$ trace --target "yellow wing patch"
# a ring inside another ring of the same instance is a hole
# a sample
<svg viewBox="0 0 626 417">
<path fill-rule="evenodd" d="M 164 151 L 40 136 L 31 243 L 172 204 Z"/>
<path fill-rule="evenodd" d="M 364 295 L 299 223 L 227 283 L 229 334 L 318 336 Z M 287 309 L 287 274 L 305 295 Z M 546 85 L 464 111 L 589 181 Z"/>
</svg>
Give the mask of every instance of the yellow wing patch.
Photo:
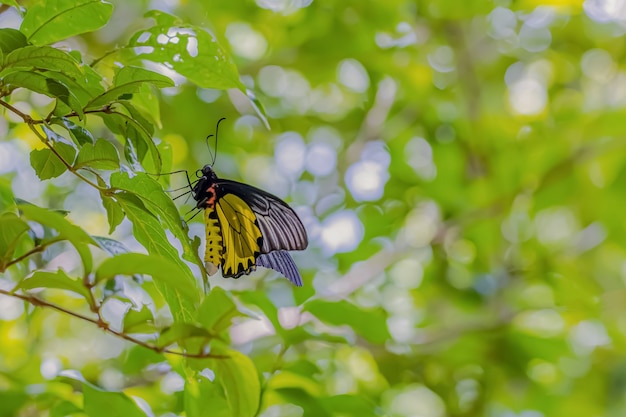
<svg viewBox="0 0 626 417">
<path fill-rule="evenodd" d="M 248 204 L 234 194 L 227 194 L 217 200 L 215 209 L 221 230 L 222 245 L 221 260 L 222 272 L 225 277 L 236 277 L 249 273 L 255 269 L 256 259 L 259 255 L 263 240 L 261 231 L 257 223 L 255 214 Z M 207 225 L 207 249 L 208 247 L 208 222 Z"/>
<path fill-rule="evenodd" d="M 219 221 L 216 213 L 213 208 L 207 207 L 204 212 L 204 220 L 206 228 L 206 246 L 204 259 L 205 263 L 205 267 L 209 275 L 214 275 L 217 271 L 217 269 L 221 263 L 223 248 L 221 231 Z"/>
</svg>

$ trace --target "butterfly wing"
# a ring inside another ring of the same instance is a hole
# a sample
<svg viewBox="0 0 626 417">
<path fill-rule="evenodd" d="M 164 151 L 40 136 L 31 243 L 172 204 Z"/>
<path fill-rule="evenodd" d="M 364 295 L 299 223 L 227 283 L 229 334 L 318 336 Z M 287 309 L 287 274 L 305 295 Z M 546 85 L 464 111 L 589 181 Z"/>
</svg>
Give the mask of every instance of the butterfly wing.
<svg viewBox="0 0 626 417">
<path fill-rule="evenodd" d="M 220 191 L 223 195 L 234 194 L 243 200 L 255 214 L 263 237 L 261 248 L 261 253 L 268 253 L 278 250 L 304 250 L 308 245 L 307 233 L 301 221 L 292 208 L 279 198 L 271 194 L 252 186 L 234 181 L 219 179 L 218 184 Z"/>
</svg>

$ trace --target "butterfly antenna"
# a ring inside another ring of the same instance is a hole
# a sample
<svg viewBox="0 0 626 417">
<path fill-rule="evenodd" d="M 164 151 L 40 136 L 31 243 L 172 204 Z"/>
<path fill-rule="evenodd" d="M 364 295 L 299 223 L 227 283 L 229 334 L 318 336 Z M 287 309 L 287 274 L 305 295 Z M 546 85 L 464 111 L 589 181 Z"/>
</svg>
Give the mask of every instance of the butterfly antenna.
<svg viewBox="0 0 626 417">
<path fill-rule="evenodd" d="M 215 164 L 217 155 L 218 139 L 218 132 L 220 123 L 224 120 L 225 120 L 225 118 L 221 118 L 217 123 L 216 125 L 215 142 L 215 153 L 213 156 L 211 166 L 212 166 Z"/>
</svg>

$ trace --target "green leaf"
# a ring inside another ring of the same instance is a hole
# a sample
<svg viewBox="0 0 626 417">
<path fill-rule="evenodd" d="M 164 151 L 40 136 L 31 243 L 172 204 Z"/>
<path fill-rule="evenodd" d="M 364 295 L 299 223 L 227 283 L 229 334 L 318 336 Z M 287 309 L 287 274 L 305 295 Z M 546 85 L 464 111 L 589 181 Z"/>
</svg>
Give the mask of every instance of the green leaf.
<svg viewBox="0 0 626 417">
<path fill-rule="evenodd" d="M 304 410 L 303 417 L 332 417 L 333 415 L 317 398 L 313 397 L 303 389 L 297 388 L 281 388 L 279 389 L 273 390 L 290 403 L 296 404 Z"/>
<path fill-rule="evenodd" d="M 83 414 L 82 409 L 78 408 L 75 404 L 69 401 L 62 401 L 55 405 L 51 408 L 49 416 L 52 417 L 65 417 L 72 416 L 76 414 Z"/>
<path fill-rule="evenodd" d="M 129 249 L 122 243 L 116 240 L 110 238 L 98 236 L 91 236 L 95 240 L 99 247 L 111 256 L 113 256 L 124 253 L 129 253 Z"/>
<path fill-rule="evenodd" d="M 96 97 L 85 106 L 85 108 L 94 108 L 120 100 L 124 96 L 138 92 L 142 86 L 147 83 L 151 84 L 159 88 L 169 87 L 174 86 L 173 80 L 163 75 L 141 68 L 129 66 L 130 67 L 124 67 L 118 70 L 114 78 L 114 86 L 102 94 Z"/>
<path fill-rule="evenodd" d="M 0 271 L 4 271 L 8 262 L 12 259 L 15 250 L 23 233 L 29 230 L 29 226 L 16 215 L 13 213 L 7 212 L 0 215 Z"/>
<path fill-rule="evenodd" d="M 266 128 L 269 130 L 270 126 L 268 121 L 266 112 L 260 100 L 256 96 L 252 90 L 246 88 L 246 94 L 249 99 L 254 110 L 257 115 L 261 120 Z"/>
<path fill-rule="evenodd" d="M 63 117 L 65 118 L 55 119 L 54 122 L 55 123 L 62 126 L 67 129 L 72 137 L 78 145 L 83 145 L 89 143 L 94 144 L 95 140 L 92 134 L 88 130 L 81 126 L 77 125 L 67 118 Z"/>
<path fill-rule="evenodd" d="M 158 339 L 157 344 L 159 347 L 164 348 L 176 343 L 183 344 L 187 339 L 194 338 L 199 338 L 203 339 L 207 342 L 214 337 L 211 333 L 205 329 L 189 323 L 174 323 L 173 325 L 168 327 L 162 331 Z"/>
<path fill-rule="evenodd" d="M 115 392 L 105 391 L 87 382 L 83 382 L 84 408 L 85 413 L 90 417 L 109 417 L 113 416 L 134 417 L 146 417 L 146 415 L 130 397 L 120 392 Z"/>
<path fill-rule="evenodd" d="M 138 151 L 136 153 L 139 161 L 143 160 L 148 150 L 149 150 L 154 165 L 159 172 L 161 168 L 161 159 L 157 148 L 153 141 L 152 136 L 153 127 L 148 123 L 144 125 L 145 120 L 139 114 L 134 112 L 132 104 L 124 102 L 122 108 L 117 109 L 112 113 L 97 113 L 105 122 L 107 126 L 115 133 L 121 134 L 126 140 L 126 147 L 130 146 Z M 135 166 L 137 161 L 128 158 L 128 150 L 125 149 L 128 161 Z"/>
<path fill-rule="evenodd" d="M 180 258 L 176 249 L 169 243 L 162 225 L 157 218 L 147 210 L 140 199 L 132 193 L 124 192 L 115 193 L 115 198 L 133 225 L 133 236 L 151 253 L 168 259 L 176 264 L 179 270 L 178 285 L 184 287 L 197 288 L 196 280 L 186 264 Z M 158 279 L 155 283 L 157 288 L 166 300 L 176 321 L 189 322 L 194 320 L 197 304 L 188 302 L 180 297 L 179 293 Z M 198 298 L 199 303 L 199 295 L 195 293 Z"/>
<path fill-rule="evenodd" d="M 53 98 L 57 98 L 69 108 L 81 117 L 83 116 L 82 106 L 78 99 L 65 85 L 58 81 L 41 74 L 29 71 L 17 71 L 9 74 L 4 77 L 4 81 L 7 86 L 14 88 L 24 88 Z"/>
<path fill-rule="evenodd" d="M 133 308 L 129 309 L 124 316 L 123 325 L 123 331 L 126 333 L 141 333 L 154 332 L 155 328 L 154 323 L 154 318 L 151 310 L 146 305 L 142 305 L 141 309 L 137 310 Z"/>
<path fill-rule="evenodd" d="M 0 50 L 3 56 L 7 55 L 14 50 L 25 47 L 27 43 L 26 37 L 19 31 L 15 29 L 9 28 L 2 28 L 0 31 Z"/>
<path fill-rule="evenodd" d="M 198 265 L 203 273 L 205 273 L 203 263 L 200 259 L 197 252 L 192 246 L 187 233 L 183 228 L 183 224 L 179 213 L 170 196 L 164 192 L 162 186 L 156 181 L 145 174 L 138 174 L 131 178 L 125 173 L 114 173 L 111 177 L 111 187 L 134 193 L 140 199 L 147 209 L 161 220 L 162 226 L 170 230 L 175 237 L 180 241 L 183 249 L 183 258 Z"/>
<path fill-rule="evenodd" d="M 70 278 L 61 268 L 55 272 L 39 271 L 34 272 L 31 276 L 20 282 L 17 288 L 25 290 L 37 288 L 50 288 L 66 290 L 73 292 L 82 296 L 92 307 L 96 307 L 92 303 L 92 298 L 88 289 L 83 284 L 81 280 Z"/>
<path fill-rule="evenodd" d="M 386 318 L 382 310 L 368 309 L 363 309 L 346 301 L 331 302 L 318 299 L 304 303 L 304 311 L 308 311 L 321 320 L 332 325 L 348 325 L 358 334 L 373 343 L 384 343 L 390 336 L 386 323 Z"/>
<path fill-rule="evenodd" d="M 124 220 L 124 212 L 119 204 L 116 200 L 101 193 L 102 202 L 107 214 L 107 218 L 109 225 L 109 233 L 112 234 L 120 223 Z"/>
<path fill-rule="evenodd" d="M 206 297 L 198 310 L 197 321 L 214 334 L 218 334 L 225 331 L 229 328 L 234 317 L 243 315 L 238 309 L 230 294 L 219 287 L 214 287 Z"/>
<path fill-rule="evenodd" d="M 166 287 L 175 294 L 180 301 L 190 308 L 199 303 L 199 293 L 197 285 L 193 282 L 185 282 L 185 271 L 181 270 L 180 266 L 173 262 L 163 257 L 155 255 L 147 255 L 136 253 L 121 254 L 104 260 L 96 272 L 96 282 L 112 278 L 118 275 L 125 275 L 144 274 L 152 276 L 154 281 L 162 286 Z"/>
<path fill-rule="evenodd" d="M 228 403 L 218 381 L 211 381 L 205 377 L 195 378 L 188 377 L 185 384 L 184 398 L 185 412 L 188 417 L 232 417 Z"/>
<path fill-rule="evenodd" d="M 327 410 L 331 410 L 335 413 L 348 416 L 351 415 L 355 417 L 375 417 L 383 415 L 376 410 L 376 405 L 372 403 L 363 397 L 358 395 L 343 394 L 329 397 L 324 397 L 319 399 L 320 404 Z"/>
<path fill-rule="evenodd" d="M 219 89 L 237 88 L 245 92 L 245 88 L 239 79 L 238 70 L 226 50 L 220 46 L 216 38 L 202 27 L 185 24 L 174 16 L 160 11 L 152 11 L 145 15 L 155 19 L 156 25 L 149 29 L 140 31 L 133 35 L 128 45 L 130 47 L 124 50 L 127 60 L 131 63 L 147 60 L 166 65 L 196 84 L 201 87 Z M 168 40 L 165 44 L 162 39 Z"/>
<path fill-rule="evenodd" d="M 215 380 L 219 382 L 222 386 L 233 417 L 255 417 L 260 404 L 261 388 L 257 371 L 251 359 L 247 356 L 237 351 L 228 349 L 230 350 L 218 353 L 228 355 L 228 359 L 211 359 L 201 361 L 209 364 L 209 368 L 213 370 L 215 374 Z"/>
<path fill-rule="evenodd" d="M 57 142 L 52 145 L 55 152 L 48 148 L 31 151 L 30 158 L 30 162 L 40 180 L 44 180 L 57 177 L 62 174 L 67 170 L 66 165 L 58 158 L 60 157 L 68 163 L 70 164 L 73 162 L 76 152 L 74 147 L 65 143 Z"/>
<path fill-rule="evenodd" d="M 49 44 L 80 34 L 97 30 L 107 23 L 112 13 L 113 7 L 110 3 L 98 0 L 47 0 L 43 2 L 35 2 L 27 11 L 20 29 L 27 37 L 30 42 L 38 45 Z"/>
<path fill-rule="evenodd" d="M 90 167 L 98 169 L 109 170 L 113 170 L 119 168 L 119 157 L 115 146 L 108 141 L 103 139 L 98 139 L 95 144 L 86 143 L 80 150 L 77 158 L 74 164 L 74 168 L 78 169 L 86 167 Z"/>
<path fill-rule="evenodd" d="M 26 204 L 19 204 L 18 207 L 23 217 L 27 219 L 56 230 L 60 238 L 68 240 L 76 249 L 80 256 L 86 273 L 91 272 L 92 266 L 92 258 L 91 253 L 87 245 L 89 244 L 96 245 L 95 241 L 83 230 L 77 226 L 72 224 L 60 214 L 54 211 L 42 208 L 34 205 Z"/>
<path fill-rule="evenodd" d="M 82 78 L 84 74 L 77 61 L 69 54 L 59 49 L 47 46 L 27 46 L 13 51 L 8 55 L 2 66 L 2 75 L 15 71 L 24 69 L 31 70 L 33 69 L 55 71 L 62 73 L 73 79 Z"/>
</svg>

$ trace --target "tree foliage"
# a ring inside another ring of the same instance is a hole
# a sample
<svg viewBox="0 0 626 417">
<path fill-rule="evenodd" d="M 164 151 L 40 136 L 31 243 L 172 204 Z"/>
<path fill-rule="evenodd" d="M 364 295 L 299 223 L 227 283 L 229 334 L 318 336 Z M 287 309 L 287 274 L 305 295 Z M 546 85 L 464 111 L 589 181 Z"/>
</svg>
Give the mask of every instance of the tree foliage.
<svg viewBox="0 0 626 417">
<path fill-rule="evenodd" d="M 626 19 L 620 9 L 602 1 L 358 1 L 155 2 L 94 0 L 3 1 L 0 7 L 0 104 L 3 108 L 0 147 L 0 416 L 310 416 L 481 416 L 622 415 L 626 409 L 622 394 L 625 232 L 622 216 L 622 122 L 626 98 L 626 74 L 622 68 Z M 310 235 L 310 248 L 294 255 L 306 285 L 298 289 L 264 269 L 236 280 L 207 276 L 202 263 L 203 219 L 189 215 L 188 179 L 217 152 L 215 171 L 221 176 L 247 182 L 285 198 L 300 213 Z M 217 141 L 210 137 L 220 117 L 226 118 Z"/>
</svg>

